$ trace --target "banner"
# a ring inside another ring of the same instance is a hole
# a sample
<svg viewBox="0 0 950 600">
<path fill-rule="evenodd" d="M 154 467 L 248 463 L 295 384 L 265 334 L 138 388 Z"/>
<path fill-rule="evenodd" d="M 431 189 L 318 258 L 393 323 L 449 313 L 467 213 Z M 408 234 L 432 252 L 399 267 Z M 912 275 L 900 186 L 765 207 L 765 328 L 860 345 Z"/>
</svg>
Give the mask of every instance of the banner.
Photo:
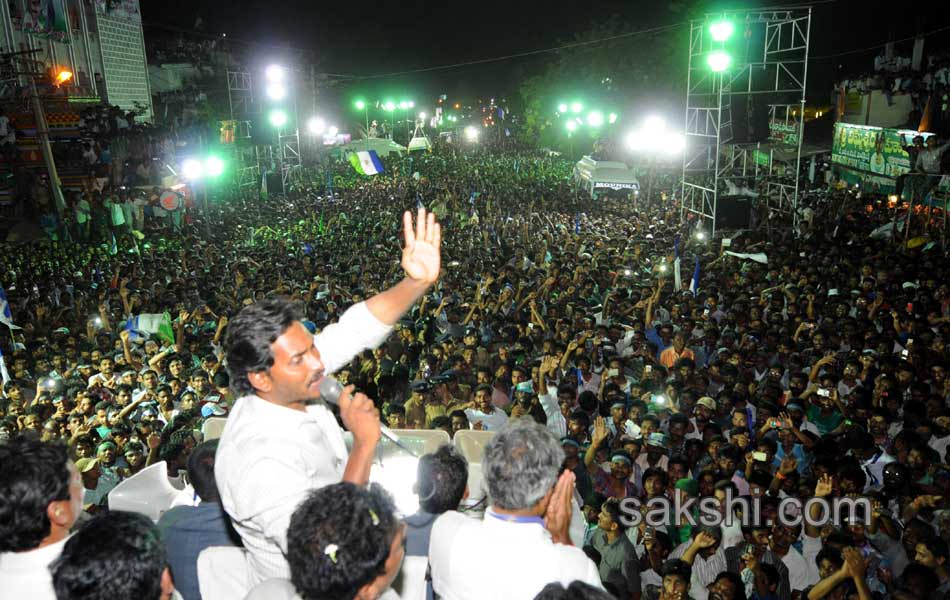
<svg viewBox="0 0 950 600">
<path fill-rule="evenodd" d="M 797 147 L 799 142 L 799 124 L 795 122 L 786 123 L 774 120 L 769 123 L 769 140 L 773 142 Z"/>
<path fill-rule="evenodd" d="M 60 41 L 65 41 L 68 27 L 64 4 L 63 0 L 24 0 L 22 4 L 22 31 L 39 35 L 46 35 Z"/>
<path fill-rule="evenodd" d="M 138 0 L 95 0 L 96 13 L 108 17 L 117 18 L 137 23 L 141 23 L 141 15 Z"/>
<path fill-rule="evenodd" d="M 902 133 L 908 145 L 914 136 L 920 135 L 926 139 L 932 134 L 921 134 L 913 130 L 887 129 L 836 122 L 832 150 L 832 163 L 841 168 L 836 170 L 843 181 L 849 184 L 859 184 L 871 190 L 883 193 L 895 192 L 896 178 L 910 171 L 910 156 L 902 150 Z"/>
</svg>

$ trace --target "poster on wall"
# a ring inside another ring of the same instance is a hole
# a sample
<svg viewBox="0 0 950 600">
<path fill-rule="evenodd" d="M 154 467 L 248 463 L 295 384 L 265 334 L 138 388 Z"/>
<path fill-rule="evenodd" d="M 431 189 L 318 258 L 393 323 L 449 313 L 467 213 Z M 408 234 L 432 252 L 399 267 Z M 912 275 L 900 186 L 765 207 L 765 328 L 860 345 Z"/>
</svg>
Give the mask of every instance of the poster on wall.
<svg viewBox="0 0 950 600">
<path fill-rule="evenodd" d="M 842 123 L 836 123 L 832 151 L 832 162 L 836 164 L 883 177 L 894 178 L 909 171 L 910 165 L 908 154 L 903 150 L 902 133 L 905 137 L 905 141 L 909 144 L 917 132 L 910 130 L 887 129 Z M 926 137 L 930 134 L 922 134 Z"/>
<path fill-rule="evenodd" d="M 139 23 L 141 22 L 141 15 L 138 0 L 95 0 L 96 12 L 101 15 Z"/>
<path fill-rule="evenodd" d="M 68 25 L 63 0 L 23 0 L 21 5 L 22 13 L 21 29 L 25 32 L 40 35 L 48 36 L 59 41 L 65 41 L 67 37 Z"/>
</svg>

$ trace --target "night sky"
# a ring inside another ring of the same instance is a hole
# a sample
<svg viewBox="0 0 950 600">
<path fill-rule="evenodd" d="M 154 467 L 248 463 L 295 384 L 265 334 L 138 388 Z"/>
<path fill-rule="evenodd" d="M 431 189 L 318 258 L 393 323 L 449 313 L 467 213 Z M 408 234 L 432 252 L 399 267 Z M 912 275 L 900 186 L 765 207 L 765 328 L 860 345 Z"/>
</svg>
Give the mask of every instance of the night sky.
<svg viewBox="0 0 950 600">
<path fill-rule="evenodd" d="M 237 2 L 202 0 L 141 0 L 147 37 L 154 28 L 167 26 L 191 30 L 198 15 L 204 20 L 205 35 L 227 33 L 232 40 L 255 41 L 254 54 L 266 62 L 269 55 L 280 56 L 280 47 L 289 45 L 313 51 L 319 72 L 366 76 L 482 59 L 556 46 L 565 42 L 595 19 L 603 20 L 616 16 L 634 24 L 636 29 L 687 22 L 686 0 L 656 2 L 601 0 L 590 2 L 499 0 L 428 2 L 413 0 L 382 2 L 338 2 L 241 0 Z M 833 54 L 867 47 L 950 25 L 950 13 L 943 2 L 892 3 L 893 10 L 884 10 L 883 3 L 845 0 L 814 3 L 811 55 L 818 58 L 809 64 L 809 100 L 825 102 L 837 68 L 847 71 L 870 69 L 875 50 L 825 58 Z M 501 96 L 515 92 L 519 79 L 543 67 L 556 56 L 550 53 L 481 65 L 375 79 L 350 81 L 343 85 L 346 94 L 377 95 L 406 93 L 420 99 L 444 92 L 454 96 Z M 741 1 L 727 4 L 718 2 L 694 3 L 707 10 L 759 6 L 763 4 Z M 927 44 L 948 47 L 950 30 L 928 37 Z"/>
</svg>

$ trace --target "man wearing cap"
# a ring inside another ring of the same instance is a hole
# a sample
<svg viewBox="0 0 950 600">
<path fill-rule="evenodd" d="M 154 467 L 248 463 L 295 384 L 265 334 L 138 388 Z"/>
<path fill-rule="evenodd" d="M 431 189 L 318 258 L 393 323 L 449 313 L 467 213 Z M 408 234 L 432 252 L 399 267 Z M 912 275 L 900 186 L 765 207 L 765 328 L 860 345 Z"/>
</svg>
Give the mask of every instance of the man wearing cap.
<svg viewBox="0 0 950 600">
<path fill-rule="evenodd" d="M 690 429 L 686 435 L 686 439 L 698 439 L 702 440 L 706 425 L 715 418 L 717 411 L 717 404 L 715 400 L 709 396 L 703 396 L 697 400 L 693 410 L 693 417 L 689 419 Z"/>
<path fill-rule="evenodd" d="M 669 462 L 668 451 L 668 447 L 665 434 L 658 432 L 651 432 L 646 439 L 646 453 L 639 456 L 636 461 L 639 467 L 645 472 L 647 469 L 656 468 L 666 471 Z"/>
<path fill-rule="evenodd" d="M 80 458 L 75 464 L 77 470 L 81 476 L 83 488 L 83 497 L 82 504 L 85 511 L 91 513 L 95 513 L 100 507 L 105 506 L 107 495 L 112 488 L 108 488 L 99 481 L 101 473 L 97 458 Z"/>
</svg>

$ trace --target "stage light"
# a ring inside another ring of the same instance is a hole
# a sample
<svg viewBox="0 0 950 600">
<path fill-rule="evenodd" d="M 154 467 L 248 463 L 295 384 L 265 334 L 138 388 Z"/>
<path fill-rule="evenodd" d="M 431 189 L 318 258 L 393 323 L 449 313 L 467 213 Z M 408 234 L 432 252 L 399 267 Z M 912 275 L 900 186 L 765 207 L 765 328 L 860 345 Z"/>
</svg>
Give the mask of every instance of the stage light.
<svg viewBox="0 0 950 600">
<path fill-rule="evenodd" d="M 617 121 L 618 117 L 619 116 L 615 113 L 610 113 L 608 117 L 608 122 L 609 124 L 613 124 Z"/>
<path fill-rule="evenodd" d="M 599 111 L 594 110 L 589 113 L 587 119 L 588 124 L 592 127 L 599 127 L 603 125 L 604 121 L 603 114 Z"/>
<path fill-rule="evenodd" d="M 666 134 L 664 139 L 667 153 L 672 154 L 677 154 L 683 151 L 686 145 L 685 138 L 681 135 L 673 133 Z"/>
<path fill-rule="evenodd" d="M 420 112 L 418 118 L 420 119 L 424 119 L 426 118 L 426 114 L 424 112 Z"/>
<path fill-rule="evenodd" d="M 635 152 L 639 152 L 645 150 L 647 147 L 647 136 L 640 131 L 630 131 L 625 138 L 625 144 L 628 149 Z"/>
<path fill-rule="evenodd" d="M 399 104 L 399 108 L 403 110 L 407 110 L 409 107 L 407 102 L 405 101 L 401 101 Z"/>
<path fill-rule="evenodd" d="M 286 113 L 282 110 L 277 109 L 270 112 L 269 117 L 269 122 L 275 127 L 283 127 L 287 122 L 288 118 Z"/>
<path fill-rule="evenodd" d="M 283 100 L 287 94 L 287 88 L 281 83 L 274 82 L 266 84 L 265 93 L 269 99 L 275 101 Z"/>
<path fill-rule="evenodd" d="M 414 105 L 415 107 L 414 101 L 409 100 L 411 101 L 408 101 L 408 107 L 410 108 L 414 108 Z"/>
<path fill-rule="evenodd" d="M 727 20 L 722 20 L 712 23 L 710 26 L 710 33 L 713 40 L 717 42 L 724 42 L 730 38 L 734 32 L 734 26 L 732 22 Z"/>
<path fill-rule="evenodd" d="M 651 133 L 658 133 L 665 130 L 665 122 L 660 116 L 649 116 L 644 122 L 643 131 Z"/>
<path fill-rule="evenodd" d="M 467 126 L 464 131 L 466 139 L 470 141 L 476 141 L 479 134 L 479 130 L 473 126 Z"/>
<path fill-rule="evenodd" d="M 577 123 L 573 120 L 571 120 L 566 123 L 566 129 L 570 132 L 574 132 L 577 128 Z"/>
<path fill-rule="evenodd" d="M 700 241 L 704 241 L 706 238 L 706 233 L 701 230 L 696 232 L 695 237 L 696 239 Z"/>
<path fill-rule="evenodd" d="M 579 113 L 582 111 L 583 107 L 582 103 L 578 102 L 573 102 L 571 105 L 571 112 L 575 113 Z"/>
<path fill-rule="evenodd" d="M 210 177 L 217 177 L 223 174 L 224 168 L 224 162 L 219 158 L 215 156 L 209 156 L 205 162 L 204 169 L 205 173 Z"/>
<path fill-rule="evenodd" d="M 562 103 L 558 105 L 558 112 L 563 114 L 567 112 L 568 108 L 567 104 L 563 103 Z"/>
<path fill-rule="evenodd" d="M 285 69 L 279 65 L 273 64 L 266 67 L 265 72 L 265 77 L 268 82 L 279 82 L 283 81 L 286 75 Z"/>
<path fill-rule="evenodd" d="M 326 129 L 326 125 L 322 118 L 317 117 L 313 117 L 308 120 L 307 127 L 311 134 L 315 135 L 319 135 L 323 134 Z"/>
<path fill-rule="evenodd" d="M 356 109 L 360 110 L 364 110 L 366 106 L 365 102 L 362 100 L 356 100 L 355 105 Z"/>
<path fill-rule="evenodd" d="M 333 126 L 331 126 L 327 131 L 327 135 L 330 137 L 336 137 L 339 131 L 337 127 Z"/>
<path fill-rule="evenodd" d="M 184 178 L 190 180 L 196 180 L 202 177 L 203 173 L 203 169 L 202 165 L 198 160 L 192 159 L 186 159 L 182 164 L 182 173 Z"/>
<path fill-rule="evenodd" d="M 727 52 L 721 51 L 715 51 L 708 55 L 707 59 L 707 63 L 711 70 L 717 73 L 725 71 L 729 68 L 731 61 L 731 57 Z"/>
<path fill-rule="evenodd" d="M 391 101 L 386 101 L 383 107 L 385 110 L 390 112 L 394 110 L 395 110 L 395 104 Z"/>
</svg>

